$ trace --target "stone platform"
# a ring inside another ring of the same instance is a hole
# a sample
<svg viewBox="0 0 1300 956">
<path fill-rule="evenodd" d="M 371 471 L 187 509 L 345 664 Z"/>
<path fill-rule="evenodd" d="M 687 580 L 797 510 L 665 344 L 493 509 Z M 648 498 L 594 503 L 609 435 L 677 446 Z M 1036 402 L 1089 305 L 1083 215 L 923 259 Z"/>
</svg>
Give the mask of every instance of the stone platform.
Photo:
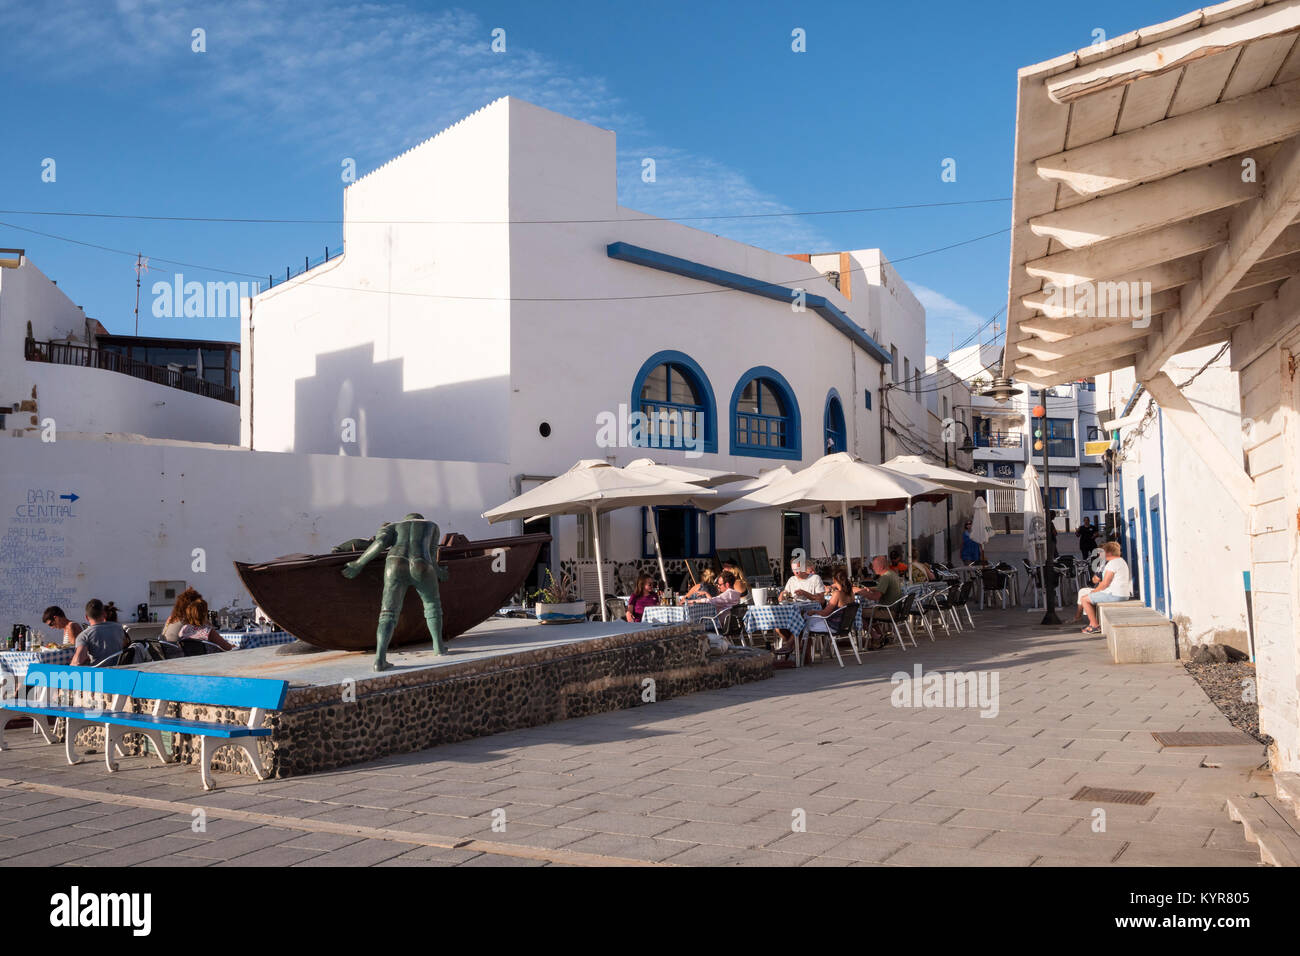
<svg viewBox="0 0 1300 956">
<path fill-rule="evenodd" d="M 769 653 L 740 647 L 718 657 L 707 656 L 707 640 L 695 623 L 652 628 L 623 622 L 584 622 L 567 625 L 541 625 L 532 621 L 491 619 L 449 643 L 446 656 L 437 656 L 423 646 L 389 653 L 392 668 L 378 674 L 371 669 L 374 654 L 338 651 L 285 653 L 292 645 L 156 662 L 138 668 L 170 673 L 283 679 L 291 682 L 283 709 L 265 717 L 272 734 L 262 745 L 264 759 L 274 777 L 296 776 L 484 735 L 544 724 L 772 677 L 772 659 Z M 172 708 L 179 717 L 243 722 L 248 712 L 184 704 Z M 215 768 L 251 773 L 244 757 L 231 748 L 219 752 Z M 196 748 L 188 737 L 173 744 L 181 762 L 197 762 Z"/>
</svg>

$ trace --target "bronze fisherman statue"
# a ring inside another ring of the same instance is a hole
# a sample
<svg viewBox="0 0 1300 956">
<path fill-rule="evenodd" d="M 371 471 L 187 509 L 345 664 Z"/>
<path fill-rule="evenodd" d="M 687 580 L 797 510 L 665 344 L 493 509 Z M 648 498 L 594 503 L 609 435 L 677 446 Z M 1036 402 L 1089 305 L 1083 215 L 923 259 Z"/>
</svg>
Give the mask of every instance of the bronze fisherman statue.
<svg viewBox="0 0 1300 956">
<path fill-rule="evenodd" d="M 425 619 L 432 639 L 435 654 L 443 655 L 442 628 L 442 613 L 439 582 L 448 579 L 449 572 L 437 564 L 432 554 L 433 543 L 439 538 L 439 525 L 417 513 L 411 513 L 399 522 L 383 524 L 370 545 L 358 558 L 344 566 L 341 573 L 349 579 L 356 578 L 366 564 L 386 549 L 382 602 L 377 631 L 376 655 L 373 670 L 380 671 L 390 668 L 386 655 L 408 588 L 414 587 L 423 602 Z"/>
</svg>

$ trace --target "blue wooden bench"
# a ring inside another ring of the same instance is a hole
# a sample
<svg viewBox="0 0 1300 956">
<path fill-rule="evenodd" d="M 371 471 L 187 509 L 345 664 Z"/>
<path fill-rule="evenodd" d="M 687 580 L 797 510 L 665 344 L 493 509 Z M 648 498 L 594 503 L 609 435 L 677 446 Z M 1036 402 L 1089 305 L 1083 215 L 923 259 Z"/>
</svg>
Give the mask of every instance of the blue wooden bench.
<svg viewBox="0 0 1300 956">
<path fill-rule="evenodd" d="M 70 765 L 80 762 L 73 743 L 78 732 L 86 727 L 103 725 L 105 732 L 105 759 L 109 772 L 118 770 L 114 757 L 127 734 L 142 734 L 162 761 L 166 762 L 161 736 L 163 732 L 193 735 L 200 739 L 201 780 L 205 789 L 212 790 L 211 760 L 222 746 L 234 746 L 244 750 L 259 780 L 265 778 L 257 741 L 272 731 L 261 726 L 266 712 L 281 709 L 289 682 L 280 680 L 144 672 L 109 668 L 74 667 L 69 665 L 32 664 L 25 677 L 25 686 L 36 689 L 36 702 L 4 702 L 3 710 L 39 718 L 60 717 L 66 719 L 65 750 Z M 168 717 L 163 714 L 169 702 L 251 710 L 246 725 Z M 97 692 L 111 697 L 107 707 L 100 705 L 80 706 L 56 703 L 55 696 L 59 692 Z M 153 713 L 135 713 L 128 710 L 130 699 L 155 700 Z M 54 743 L 41 719 L 35 721 L 48 743 Z M 0 750 L 3 750 L 3 729 L 0 725 Z"/>
</svg>

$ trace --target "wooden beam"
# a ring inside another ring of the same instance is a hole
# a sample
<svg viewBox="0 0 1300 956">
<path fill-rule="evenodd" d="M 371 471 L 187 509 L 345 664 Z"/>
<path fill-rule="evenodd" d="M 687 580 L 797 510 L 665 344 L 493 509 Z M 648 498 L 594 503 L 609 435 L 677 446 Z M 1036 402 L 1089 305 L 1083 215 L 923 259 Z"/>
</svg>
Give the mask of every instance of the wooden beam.
<svg viewBox="0 0 1300 956">
<path fill-rule="evenodd" d="M 1156 231 L 1119 238 L 1080 249 L 1056 252 L 1025 263 L 1025 269 L 1028 274 L 1060 285 L 1111 278 L 1205 251 L 1227 240 L 1227 213 L 1217 212 L 1167 226 Z"/>
<path fill-rule="evenodd" d="M 1088 352 L 1135 339 L 1144 338 L 1150 329 L 1145 328 L 1134 328 L 1130 322 L 1104 328 L 1085 334 L 1052 342 L 1037 338 L 1022 339 L 1014 344 L 1020 353 L 1045 361 L 1059 360 L 1068 356 Z"/>
<path fill-rule="evenodd" d="M 1157 179 L 1288 139 L 1300 133 L 1300 79 L 1246 95 L 1068 150 L 1037 160 L 1037 175 L 1046 180 L 1063 183 L 1080 196 L 1093 196 Z"/>
<path fill-rule="evenodd" d="M 1265 251 L 1300 214 L 1300 138 L 1292 138 L 1282 147 L 1266 169 L 1264 194 L 1235 211 L 1230 221 L 1228 242 L 1206 253 L 1201 279 L 1186 287 L 1178 314 L 1168 317 L 1161 332 L 1148 340 L 1148 348 L 1138 370 L 1139 382 L 1155 375 L 1196 331 Z"/>
<path fill-rule="evenodd" d="M 1112 194 L 1096 198 L 1082 204 L 1050 212 L 1030 219 L 1028 224 L 1035 235 L 1055 239 L 1069 249 L 1079 249 L 1132 234 L 1146 232 L 1257 198 L 1263 193 L 1263 186 L 1257 182 L 1243 182 L 1241 168 L 1235 157 Z"/>
<path fill-rule="evenodd" d="M 1284 230 L 1280 236 L 1274 241 L 1260 258 L 1260 262 L 1266 261 L 1291 255 L 1300 251 L 1300 224 L 1293 224 Z"/>
<path fill-rule="evenodd" d="M 1226 296 L 1210 314 L 1210 318 L 1241 309 L 1260 305 L 1272 299 L 1283 283 L 1277 282 L 1270 285 L 1252 287 L 1245 290 L 1235 291 Z"/>
<path fill-rule="evenodd" d="M 1041 313 L 1049 318 L 1058 319 L 1078 317 L 1119 320 L 1130 324 L 1137 314 L 1138 303 L 1130 302 L 1130 295 L 1142 280 L 1132 280 L 1083 284 L 1082 288 L 1076 287 L 1074 293 L 1067 295 L 1068 290 L 1035 293 L 1021 298 L 1025 308 Z M 1152 293 L 1147 317 L 1178 307 L 1179 293 L 1176 288 Z M 1124 307 L 1114 314 L 1109 314 L 1110 305 L 1122 303 Z M 1190 281 L 1195 277 L 1194 273 L 1185 277 L 1184 282 Z M 1098 311 L 1107 311 L 1106 315 L 1098 315 Z"/>
<path fill-rule="evenodd" d="M 1016 359 L 1017 367 L 1031 368 L 1041 374 L 1049 374 L 1078 371 L 1079 375 L 1091 375 L 1090 369 L 1094 364 L 1124 358 L 1130 358 L 1141 349 L 1141 343 L 1137 341 L 1128 341 L 1082 352 L 1072 352 L 1059 359 L 1050 360 L 1033 357 Z"/>
<path fill-rule="evenodd" d="M 1234 288 L 1235 292 L 1287 280 L 1300 272 L 1300 252 L 1291 255 L 1258 262 L 1243 275 Z"/>
<path fill-rule="evenodd" d="M 1297 327 L 1300 322 L 1300 278 L 1292 278 L 1281 286 L 1273 299 L 1260 305 L 1255 310 L 1251 321 L 1235 328 L 1232 337 L 1232 367 L 1234 371 L 1242 370 L 1274 346 L 1286 334 Z"/>
<path fill-rule="evenodd" d="M 1044 82 L 1049 96 L 1054 102 L 1065 104 L 1084 96 L 1117 86 L 1129 84 L 1140 78 L 1158 75 L 1180 68 L 1199 59 L 1267 37 L 1282 35 L 1300 30 L 1300 2 L 1286 0 L 1116 55 L 1050 77 Z"/>
<path fill-rule="evenodd" d="M 1063 371 L 1039 370 L 1041 363 L 1034 360 L 1024 359 L 1016 363 L 1015 380 L 1035 388 L 1044 387 L 1132 367 L 1134 363 L 1132 355 L 1097 363 L 1091 362 Z"/>
<path fill-rule="evenodd" d="M 1235 455 L 1226 448 L 1215 430 L 1209 426 L 1165 372 L 1161 370 L 1148 377 L 1139 379 L 1157 403 L 1165 417 L 1185 438 L 1189 447 L 1195 451 L 1233 499 L 1245 509 L 1254 504 L 1254 484 L 1242 465 L 1240 451 Z"/>
</svg>

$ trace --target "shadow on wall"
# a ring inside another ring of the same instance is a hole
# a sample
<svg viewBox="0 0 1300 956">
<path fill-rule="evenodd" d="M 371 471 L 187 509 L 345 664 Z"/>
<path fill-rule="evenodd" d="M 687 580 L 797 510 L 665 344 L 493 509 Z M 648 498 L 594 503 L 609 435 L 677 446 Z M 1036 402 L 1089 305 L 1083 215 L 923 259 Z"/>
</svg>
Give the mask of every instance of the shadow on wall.
<svg viewBox="0 0 1300 956">
<path fill-rule="evenodd" d="M 508 379 L 500 376 L 410 391 L 404 390 L 404 358 L 375 362 L 373 342 L 362 346 L 316 355 L 316 375 L 295 381 L 295 451 L 299 453 L 340 455 L 349 457 L 439 459 L 462 461 L 505 461 L 508 456 Z"/>
</svg>

